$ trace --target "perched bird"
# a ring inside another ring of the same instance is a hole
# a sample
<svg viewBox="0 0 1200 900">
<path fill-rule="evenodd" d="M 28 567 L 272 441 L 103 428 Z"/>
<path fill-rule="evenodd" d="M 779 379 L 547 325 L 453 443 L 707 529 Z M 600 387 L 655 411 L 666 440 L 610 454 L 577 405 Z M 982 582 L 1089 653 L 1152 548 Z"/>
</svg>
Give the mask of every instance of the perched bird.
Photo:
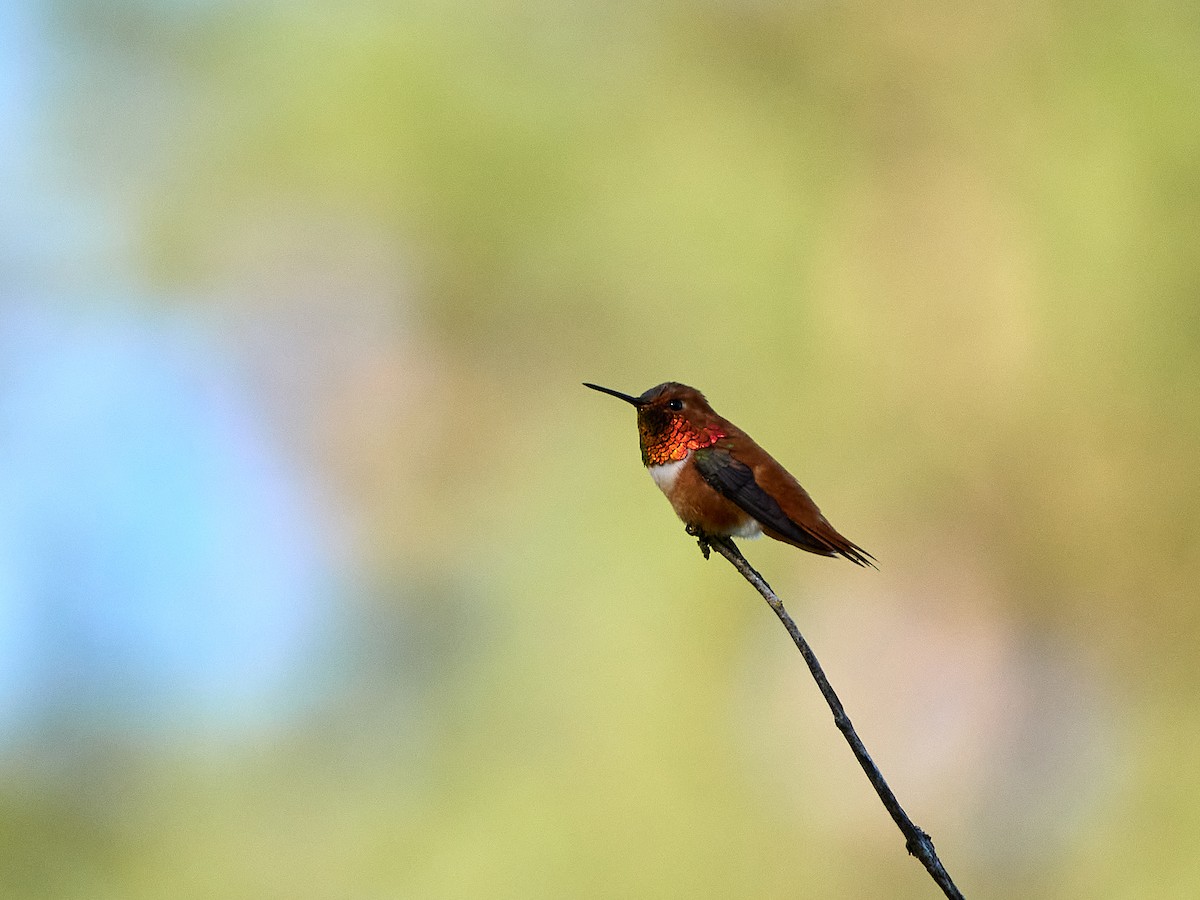
<svg viewBox="0 0 1200 900">
<path fill-rule="evenodd" d="M 706 550 L 706 538 L 767 536 L 821 556 L 841 556 L 861 566 L 873 565 L 871 555 L 836 531 L 796 479 L 743 431 L 716 413 L 697 389 L 674 381 L 658 385 L 637 397 L 585 382 L 584 386 L 625 400 L 636 408 L 642 460 L 658 487 L 664 492 L 678 516 Z"/>
</svg>

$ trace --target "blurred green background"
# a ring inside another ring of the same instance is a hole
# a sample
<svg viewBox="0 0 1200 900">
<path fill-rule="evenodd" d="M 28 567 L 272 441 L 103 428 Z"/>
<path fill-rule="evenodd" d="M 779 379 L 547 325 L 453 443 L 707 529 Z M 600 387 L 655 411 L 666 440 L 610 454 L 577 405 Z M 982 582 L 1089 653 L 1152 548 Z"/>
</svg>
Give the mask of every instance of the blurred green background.
<svg viewBox="0 0 1200 900">
<path fill-rule="evenodd" d="M 694 384 L 802 479 L 836 526 L 879 558 L 878 574 L 761 541 L 744 546 L 810 638 L 876 760 L 969 898 L 1195 897 L 1200 891 L 1200 613 L 1195 594 L 1200 551 L 1200 18 L 1189 3 L 840 4 L 836 3 L 234 3 L 228 0 L 11 1 L 0 15 L 0 853 L 0 895 L 17 898 L 932 897 L 938 894 L 869 789 L 778 621 L 723 560 L 704 561 L 640 466 L 632 411 L 579 386 L 584 379 L 636 394 L 666 379 Z"/>
</svg>

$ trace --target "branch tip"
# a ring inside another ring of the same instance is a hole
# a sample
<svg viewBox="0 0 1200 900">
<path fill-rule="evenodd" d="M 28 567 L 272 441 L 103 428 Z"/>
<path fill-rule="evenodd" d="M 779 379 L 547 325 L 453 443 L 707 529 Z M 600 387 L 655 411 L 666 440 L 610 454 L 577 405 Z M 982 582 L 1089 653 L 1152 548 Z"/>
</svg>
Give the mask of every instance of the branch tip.
<svg viewBox="0 0 1200 900">
<path fill-rule="evenodd" d="M 716 549 L 763 597 L 782 622 L 805 661 L 833 716 L 836 727 L 843 735 L 882 803 L 905 837 L 908 854 L 918 859 L 949 900 L 963 900 L 963 896 L 946 871 L 937 855 L 929 835 L 909 818 L 868 753 L 836 693 L 830 684 L 816 656 L 779 599 L 764 579 L 749 563 L 729 536 L 709 537 L 688 525 L 687 533 L 697 539 L 704 557 L 708 560 L 710 548 Z"/>
</svg>

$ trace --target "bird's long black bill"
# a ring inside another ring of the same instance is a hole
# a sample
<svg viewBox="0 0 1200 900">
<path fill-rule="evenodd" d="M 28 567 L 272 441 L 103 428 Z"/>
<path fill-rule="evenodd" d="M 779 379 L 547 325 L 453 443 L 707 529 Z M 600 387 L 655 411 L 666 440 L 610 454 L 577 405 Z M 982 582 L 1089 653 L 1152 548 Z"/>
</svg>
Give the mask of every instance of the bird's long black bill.
<svg viewBox="0 0 1200 900">
<path fill-rule="evenodd" d="M 637 407 L 643 406 L 643 401 L 639 398 L 635 397 L 601 386 L 589 383 L 583 383 L 584 386 L 602 393 L 608 394 L 623 400 Z"/>
</svg>

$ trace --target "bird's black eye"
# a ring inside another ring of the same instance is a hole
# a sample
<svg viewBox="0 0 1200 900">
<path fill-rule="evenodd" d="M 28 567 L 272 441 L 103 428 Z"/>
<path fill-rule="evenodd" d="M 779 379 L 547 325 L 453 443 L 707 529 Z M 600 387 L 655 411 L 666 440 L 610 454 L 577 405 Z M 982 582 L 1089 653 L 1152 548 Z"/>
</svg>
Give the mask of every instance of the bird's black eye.
<svg viewBox="0 0 1200 900">
<path fill-rule="evenodd" d="M 682 410 L 683 406 L 683 401 L 679 399 L 672 399 L 666 404 L 668 408 L 674 411 L 678 411 Z"/>
</svg>

